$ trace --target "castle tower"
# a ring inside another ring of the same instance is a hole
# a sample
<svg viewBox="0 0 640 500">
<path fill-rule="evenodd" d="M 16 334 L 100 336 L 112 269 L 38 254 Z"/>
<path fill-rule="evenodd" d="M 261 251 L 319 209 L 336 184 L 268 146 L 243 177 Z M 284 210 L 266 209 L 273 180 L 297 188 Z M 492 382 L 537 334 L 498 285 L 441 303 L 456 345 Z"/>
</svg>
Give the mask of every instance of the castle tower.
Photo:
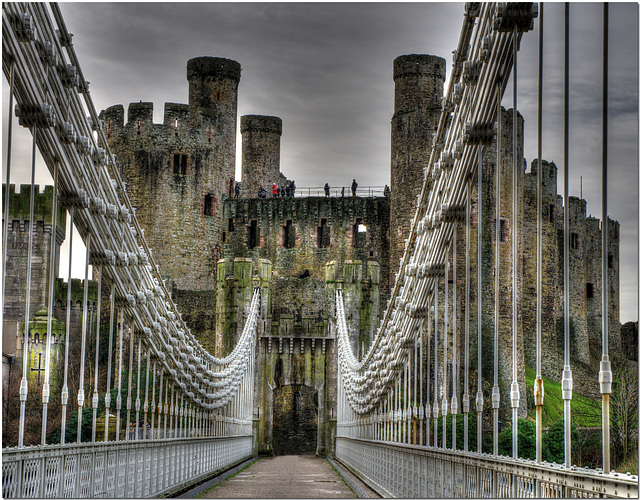
<svg viewBox="0 0 640 500">
<path fill-rule="evenodd" d="M 282 132 L 282 120 L 276 116 L 246 115 L 241 117 L 242 151 L 242 185 L 245 196 L 256 197 L 260 186 L 264 187 L 270 195 L 272 183 L 276 183 L 280 187 L 286 179 L 280 172 L 280 139 Z"/>
<path fill-rule="evenodd" d="M 189 104 L 165 103 L 163 124 L 153 124 L 153 104 L 144 102 L 130 103 L 128 110 L 128 119 L 124 124 L 124 108 L 120 105 L 112 106 L 101 113 L 112 151 L 117 155 L 119 166 L 138 219 L 152 250 L 154 259 L 167 283 L 182 291 L 201 292 L 215 289 L 216 262 L 219 258 L 222 233 L 222 199 L 233 190 L 235 174 L 235 144 L 237 120 L 237 92 L 240 75 L 240 66 L 237 62 L 222 58 L 200 57 L 187 61 L 187 78 L 189 82 Z M 185 297 L 186 311 L 197 301 L 192 297 Z"/>
<path fill-rule="evenodd" d="M 397 272 L 404 247 L 404 240 L 408 237 L 411 220 L 415 211 L 417 197 L 421 190 L 423 178 L 423 168 L 427 166 L 431 152 L 432 136 L 435 131 L 441 110 L 441 102 L 445 77 L 445 59 L 436 56 L 417 54 L 399 56 L 394 61 L 393 76 L 395 84 L 395 93 L 394 114 L 392 120 L 391 154 L 390 245 L 391 261 L 390 276 Z"/>
<path fill-rule="evenodd" d="M 226 193 L 233 186 L 235 177 L 235 164 L 238 88 L 240 78 L 241 68 L 239 63 L 229 59 L 213 57 L 198 57 L 189 60 L 187 64 L 187 77 L 189 84 L 189 125 L 194 128 L 202 128 L 211 134 L 213 128 L 219 137 L 223 138 L 220 144 L 223 156 L 223 160 L 226 183 Z"/>
</svg>

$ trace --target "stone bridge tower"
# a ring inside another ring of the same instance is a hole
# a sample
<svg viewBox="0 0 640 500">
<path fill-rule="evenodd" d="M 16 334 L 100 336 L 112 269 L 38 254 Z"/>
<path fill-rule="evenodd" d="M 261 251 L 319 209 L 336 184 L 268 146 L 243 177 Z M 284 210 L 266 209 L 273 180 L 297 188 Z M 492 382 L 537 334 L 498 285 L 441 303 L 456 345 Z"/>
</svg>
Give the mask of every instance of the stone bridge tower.
<svg viewBox="0 0 640 500">
<path fill-rule="evenodd" d="M 432 136 L 436 129 L 441 110 L 441 102 L 445 77 L 445 59 L 431 55 L 413 54 L 398 57 L 394 60 L 393 75 L 395 86 L 394 114 L 392 118 L 391 156 L 390 243 L 391 264 L 390 269 L 391 278 L 397 272 L 404 247 L 404 240 L 409 236 L 410 222 L 416 209 L 416 200 L 421 190 L 423 178 L 423 168 L 427 166 L 432 147 Z"/>
</svg>

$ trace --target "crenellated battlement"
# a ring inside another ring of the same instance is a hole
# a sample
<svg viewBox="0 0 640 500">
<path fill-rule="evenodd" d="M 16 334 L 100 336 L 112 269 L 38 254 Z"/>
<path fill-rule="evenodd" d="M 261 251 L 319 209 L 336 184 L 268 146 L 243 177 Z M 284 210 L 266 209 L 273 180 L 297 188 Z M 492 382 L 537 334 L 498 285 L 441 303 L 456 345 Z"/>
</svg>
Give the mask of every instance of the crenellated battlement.
<svg viewBox="0 0 640 500">
<path fill-rule="evenodd" d="M 20 190 L 16 193 L 14 184 L 10 184 L 9 189 L 9 220 L 14 221 L 21 221 L 18 225 L 21 231 L 27 230 L 25 222 L 30 221 L 30 208 L 31 184 L 20 184 Z M 53 221 L 52 213 L 53 195 L 53 186 L 49 185 L 45 186 L 43 192 L 40 192 L 40 186 L 36 184 L 34 188 L 35 193 L 34 198 L 34 218 L 43 228 L 50 227 Z M 66 224 L 66 211 L 62 208 L 58 206 L 57 221 L 58 236 L 60 241 L 64 240 Z M 4 215 L 5 200 L 3 195 L 2 208 Z M 3 194 L 6 187 L 3 183 Z"/>
</svg>

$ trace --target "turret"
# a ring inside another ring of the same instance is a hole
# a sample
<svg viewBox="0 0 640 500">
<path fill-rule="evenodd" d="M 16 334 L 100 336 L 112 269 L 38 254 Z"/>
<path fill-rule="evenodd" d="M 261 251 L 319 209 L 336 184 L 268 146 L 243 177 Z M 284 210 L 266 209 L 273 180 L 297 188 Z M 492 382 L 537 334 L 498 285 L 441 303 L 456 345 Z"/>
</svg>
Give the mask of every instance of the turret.
<svg viewBox="0 0 640 500">
<path fill-rule="evenodd" d="M 230 182 L 235 176 L 235 160 L 238 91 L 241 69 L 240 63 L 229 59 L 213 57 L 198 57 L 187 61 L 187 77 L 189 84 L 190 127 L 200 128 L 208 134 L 214 133 L 222 137 L 222 151 L 224 167 L 225 191 L 230 187 Z"/>
<path fill-rule="evenodd" d="M 394 61 L 395 102 L 392 123 L 391 158 L 391 182 L 390 217 L 391 275 L 397 271 L 400 258 L 403 254 L 404 240 L 408 237 L 411 220 L 415 211 L 417 198 L 421 189 L 423 177 L 423 168 L 427 166 L 431 150 L 432 136 L 435 131 L 441 108 L 441 102 L 445 77 L 445 59 L 430 55 L 413 54 L 398 57 Z"/>
<path fill-rule="evenodd" d="M 255 197 L 261 185 L 269 192 L 273 182 L 280 186 L 284 178 L 280 172 L 280 139 L 282 132 L 282 120 L 276 116 L 246 115 L 241 117 L 242 151 L 242 185 L 248 197 Z"/>
</svg>

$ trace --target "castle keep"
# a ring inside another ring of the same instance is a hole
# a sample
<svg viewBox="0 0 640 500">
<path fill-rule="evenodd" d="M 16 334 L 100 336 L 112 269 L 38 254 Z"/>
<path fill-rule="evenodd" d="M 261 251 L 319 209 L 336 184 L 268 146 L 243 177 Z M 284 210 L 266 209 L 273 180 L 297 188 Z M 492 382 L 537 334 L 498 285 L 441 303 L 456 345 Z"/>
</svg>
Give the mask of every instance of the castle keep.
<svg viewBox="0 0 640 500">
<path fill-rule="evenodd" d="M 398 57 L 393 64 L 395 103 L 391 126 L 391 197 L 335 197 L 271 198 L 271 184 L 284 185 L 287 176 L 280 172 L 280 139 L 287 127 L 278 116 L 247 115 L 240 118 L 242 154 L 240 197 L 234 198 L 238 88 L 242 67 L 234 60 L 201 56 L 187 62 L 188 104 L 165 103 L 163 124 L 153 123 L 153 103 L 130 103 L 126 114 L 123 105 L 112 106 L 100 114 L 128 193 L 159 269 L 188 325 L 206 348 L 217 356 L 229 355 L 245 323 L 253 286 L 262 287 L 262 306 L 258 329 L 254 414 L 259 443 L 262 450 L 331 453 L 335 435 L 337 348 L 335 344 L 335 289 L 343 289 L 353 352 L 362 357 L 375 333 L 397 272 L 431 151 L 432 137 L 440 114 L 445 72 L 444 58 L 415 54 Z M 465 228 L 459 224 L 457 235 L 457 283 L 452 274 L 446 277 L 457 297 L 458 340 L 469 307 L 471 339 L 470 368 L 476 370 L 476 328 L 483 325 L 484 380 L 492 379 L 495 245 L 500 244 L 499 335 L 499 380 L 508 383 L 513 349 L 517 349 L 522 412 L 526 412 L 524 365 L 535 365 L 536 225 L 537 175 L 543 178 L 543 374 L 558 379 L 562 366 L 562 274 L 563 200 L 557 193 L 555 164 L 534 161 L 528 170 L 523 154 L 524 119 L 518 114 L 517 174 L 520 179 L 518 192 L 513 193 L 512 111 L 502 110 L 501 162 L 497 165 L 496 144 L 487 147 L 483 156 L 482 215 L 479 219 L 477 201 L 472 204 L 470 304 L 464 302 Z M 600 220 L 587 216 L 586 201 L 571 197 L 568 202 L 571 221 L 570 241 L 572 370 L 590 372 L 598 370 L 591 355 L 599 344 L 601 319 Z M 609 221 L 610 342 L 615 346 L 619 335 L 619 225 Z M 512 198 L 519 199 L 518 279 L 519 310 L 512 312 Z M 24 215 L 13 215 L 12 249 L 24 244 Z M 476 281 L 478 268 L 482 274 L 482 318 L 477 317 Z M 38 289 L 31 308 L 34 314 L 46 301 L 46 289 Z M 501 207 L 495 213 L 496 169 L 500 169 Z M 477 261 L 477 224 L 483 225 L 482 262 Z M 511 315 L 517 314 L 517 345 L 512 346 Z M 501 387 L 502 407 L 507 412 L 509 387 Z M 575 387 L 584 394 L 598 391 L 596 386 Z M 51 271 L 41 262 L 42 284 Z M 592 381 L 598 378 L 574 376 L 574 383 Z M 267 198 L 257 198 L 259 186 L 268 190 Z M 475 394 L 475 377 L 470 377 L 470 393 Z M 42 239 L 42 255 L 46 255 L 47 238 Z M 5 315 L 15 305 L 7 301 Z M 485 404 L 490 405 L 489 392 L 485 391 Z M 14 303 L 21 303 L 17 287 Z M 445 328 L 442 313 L 438 330 Z M 475 186 L 471 198 L 478 200 Z"/>
</svg>

